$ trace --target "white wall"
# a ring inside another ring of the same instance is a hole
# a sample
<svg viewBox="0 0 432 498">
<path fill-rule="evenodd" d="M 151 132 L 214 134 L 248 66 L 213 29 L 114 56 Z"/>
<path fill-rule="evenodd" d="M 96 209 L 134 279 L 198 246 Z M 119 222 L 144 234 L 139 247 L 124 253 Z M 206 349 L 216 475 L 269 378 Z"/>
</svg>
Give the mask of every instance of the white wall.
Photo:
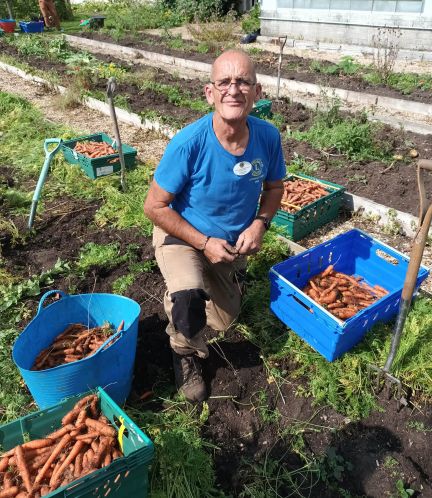
<svg viewBox="0 0 432 498">
<path fill-rule="evenodd" d="M 261 0 L 261 34 L 269 36 L 287 36 L 294 38 L 315 41 L 364 45 L 371 45 L 372 38 L 379 27 L 396 27 L 401 29 L 401 36 L 398 44 L 402 48 L 432 51 L 432 0 L 265 0 Z M 331 5 L 350 5 L 350 9 L 335 9 Z M 351 7 L 358 7 L 360 2 L 363 7 L 368 6 L 368 10 L 357 10 Z M 298 8 L 289 8 L 288 5 L 296 5 Z"/>
</svg>

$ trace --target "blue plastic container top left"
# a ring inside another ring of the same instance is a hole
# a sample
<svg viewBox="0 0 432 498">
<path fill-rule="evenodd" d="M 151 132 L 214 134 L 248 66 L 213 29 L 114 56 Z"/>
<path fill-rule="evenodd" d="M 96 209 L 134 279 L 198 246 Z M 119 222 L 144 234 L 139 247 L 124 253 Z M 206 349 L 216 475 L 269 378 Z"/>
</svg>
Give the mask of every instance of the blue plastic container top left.
<svg viewBox="0 0 432 498">
<path fill-rule="evenodd" d="M 140 307 L 138 303 L 129 298 L 113 294 L 95 293 L 91 294 L 68 295 L 60 291 L 50 291 L 42 297 L 38 313 L 20 335 L 14 345 L 12 354 L 13 359 L 37 404 L 41 408 L 52 406 L 67 397 L 81 393 L 100 386 L 119 404 L 123 404 L 131 389 L 136 349 Z M 51 345 L 55 338 L 72 323 L 81 323 L 90 327 L 100 326 L 108 322 L 116 329 L 124 319 L 124 327 L 113 344 L 84 359 L 45 370 L 35 371 L 31 370 L 36 358 L 41 351 Z M 50 294 L 60 292 L 63 298 L 43 308 L 43 300 Z"/>
</svg>

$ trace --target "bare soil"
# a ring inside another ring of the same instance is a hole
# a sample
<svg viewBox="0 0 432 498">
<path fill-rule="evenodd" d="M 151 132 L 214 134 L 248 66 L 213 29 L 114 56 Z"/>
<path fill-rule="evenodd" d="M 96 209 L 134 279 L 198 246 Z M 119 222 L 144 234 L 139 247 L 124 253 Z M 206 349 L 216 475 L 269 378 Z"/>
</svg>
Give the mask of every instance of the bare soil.
<svg viewBox="0 0 432 498">
<path fill-rule="evenodd" d="M 316 163 L 319 169 L 312 175 L 345 186 L 348 191 L 400 211 L 418 215 L 419 200 L 417 182 L 416 161 L 410 158 L 409 153 L 412 149 L 416 150 L 419 158 L 432 159 L 432 138 L 428 135 L 422 135 L 395 129 L 383 124 L 373 139 L 378 143 L 391 145 L 394 154 L 403 156 L 403 160 L 395 160 L 391 165 L 378 161 L 370 161 L 354 162 L 331 150 L 325 151 L 317 150 L 306 142 L 300 142 L 287 138 L 283 139 L 284 154 L 287 164 L 299 156 Z M 141 91 L 136 85 L 122 82 L 118 85 L 117 94 L 127 97 L 128 106 L 135 113 L 144 113 L 151 110 L 163 119 L 168 119 L 180 126 L 191 122 L 201 116 L 199 112 L 172 104 L 166 95 L 150 90 Z M 284 120 L 282 130 L 301 131 L 307 130 L 313 122 L 313 112 L 301 104 L 283 99 L 279 102 L 273 102 L 272 111 L 282 116 Z M 198 79 L 182 79 L 160 69 L 151 68 L 157 81 L 170 85 L 181 87 L 182 91 L 196 97 L 203 94 L 203 83 Z M 0 48 L 5 52 L 42 70 L 55 70 L 63 79 L 65 86 L 70 82 L 70 77 L 64 64 L 39 58 L 18 56 L 16 49 L 0 41 Z M 97 55 L 98 59 L 107 62 L 113 62 L 120 66 L 128 67 L 132 71 L 142 71 L 142 66 L 128 66 L 125 62 L 109 56 Z M 106 81 L 98 80 L 92 88 L 105 92 Z M 432 179 L 430 174 L 425 176 L 426 192 L 432 192 Z"/>
<path fill-rule="evenodd" d="M 412 429 L 413 422 L 432 428 L 432 409 L 415 399 L 413 406 L 397 412 L 395 402 L 382 396 L 379 402 L 380 409 L 361 422 L 354 422 L 325 406 L 313 406 L 312 398 L 296 395 L 300 386 L 308 390 L 304 380 L 289 377 L 296 364 L 288 358 L 279 367 L 286 370 L 289 384 L 282 386 L 282 398 L 273 383 L 269 383 L 257 348 L 233 330 L 216 346 L 210 347 L 210 356 L 204 366 L 204 374 L 210 392 L 208 421 L 202 435 L 218 448 L 214 451 L 218 486 L 234 497 L 239 496 L 251 474 L 239 471 L 244 457 L 254 462 L 265 456 L 282 461 L 293 470 L 303 467 L 299 456 L 288 449 L 289 445 L 280 438 L 278 430 L 290 428 L 295 423 L 306 422 L 304 454 L 318 456 L 333 448 L 343 459 L 344 472 L 340 482 L 333 480 L 335 487 L 308 480 L 303 484 L 303 492 L 312 498 L 336 498 L 344 496 L 336 487 L 350 491 L 352 497 L 382 498 L 396 495 L 395 482 L 399 479 L 416 491 L 415 497 L 432 498 L 432 461 L 429 457 L 432 440 L 432 432 Z M 35 222 L 36 234 L 25 244 L 11 245 L 11 241 L 0 234 L 6 269 L 17 275 L 27 276 L 51 267 L 57 259 L 75 260 L 82 245 L 89 242 L 104 244 L 114 241 L 120 243 L 122 253 L 129 244 L 140 244 L 139 256 L 142 261 L 154 258 L 150 240 L 134 230 L 118 231 L 109 227 L 97 228 L 91 223 L 98 204 L 64 198 L 46 206 L 45 214 Z M 142 394 L 166 379 L 173 385 L 170 348 L 164 330 L 167 324 L 162 304 L 164 285 L 160 272 L 156 269 L 149 273 L 142 273 L 125 294 L 140 303 L 141 311 L 133 391 L 128 403 L 142 409 L 161 410 L 163 405 L 157 400 L 144 403 L 139 401 Z M 112 292 L 112 282 L 129 271 L 125 264 L 108 270 L 96 266 L 87 278 L 58 278 L 49 288 L 68 291 L 73 288 L 75 293 Z M 278 428 L 275 424 L 263 422 L 256 409 L 256 395 L 261 389 L 267 393 L 270 409 L 276 408 L 283 414 Z M 0 182 L 16 186 L 12 170 L 4 164 L 0 169 Z M 20 230 L 25 229 L 25 220 L 21 217 L 13 220 Z M 26 303 L 36 312 L 39 296 Z M 0 203 L 0 215 L 8 215 Z M 286 489 L 285 496 L 293 491 Z M 283 327 L 280 333 L 288 333 Z"/>
</svg>

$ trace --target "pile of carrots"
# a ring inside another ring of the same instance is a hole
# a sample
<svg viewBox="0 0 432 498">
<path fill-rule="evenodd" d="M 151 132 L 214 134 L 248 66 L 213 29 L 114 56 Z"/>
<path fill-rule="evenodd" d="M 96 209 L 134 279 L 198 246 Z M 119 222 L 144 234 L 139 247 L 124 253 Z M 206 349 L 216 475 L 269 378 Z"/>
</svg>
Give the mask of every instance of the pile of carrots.
<svg viewBox="0 0 432 498">
<path fill-rule="evenodd" d="M 352 317 L 361 310 L 369 306 L 384 296 L 388 294 L 388 291 L 379 285 L 371 286 L 364 282 L 364 278 L 360 276 L 353 277 L 340 272 L 335 271 L 333 265 L 330 265 L 322 272 L 309 279 L 308 283 L 303 291 L 315 301 L 323 306 L 331 313 L 341 320 L 345 320 Z"/>
<path fill-rule="evenodd" d="M 61 428 L 49 434 L 43 439 L 33 440 L 17 446 L 5 453 L 0 460 L 0 477 L 1 481 L 0 498 L 39 498 L 44 496 L 58 488 L 110 464 L 114 460 L 123 456 L 118 446 L 117 431 L 109 422 L 107 418 L 100 413 L 97 395 L 92 394 L 83 398 L 76 403 L 72 410 L 63 417 Z"/>
<path fill-rule="evenodd" d="M 113 147 L 105 142 L 86 141 L 84 142 L 77 142 L 74 148 L 75 151 L 86 156 L 90 158 L 95 158 L 102 157 L 113 154 L 117 154 Z"/>
<path fill-rule="evenodd" d="M 303 207 L 329 194 L 329 192 L 325 190 L 323 186 L 316 182 L 298 179 L 293 179 L 284 182 L 284 191 L 281 203 L 281 210 L 291 213 L 294 213 L 298 211 Z"/>
<path fill-rule="evenodd" d="M 55 367 L 66 363 L 70 363 L 85 358 L 94 354 L 97 350 L 114 332 L 109 324 L 88 329 L 85 325 L 79 324 L 70 324 L 62 333 L 57 336 L 52 344 L 47 348 L 41 351 L 36 358 L 31 370 L 42 370 Z M 122 330 L 124 324 L 123 320 L 117 330 Z M 110 346 L 113 343 L 108 343 L 106 347 Z"/>
</svg>

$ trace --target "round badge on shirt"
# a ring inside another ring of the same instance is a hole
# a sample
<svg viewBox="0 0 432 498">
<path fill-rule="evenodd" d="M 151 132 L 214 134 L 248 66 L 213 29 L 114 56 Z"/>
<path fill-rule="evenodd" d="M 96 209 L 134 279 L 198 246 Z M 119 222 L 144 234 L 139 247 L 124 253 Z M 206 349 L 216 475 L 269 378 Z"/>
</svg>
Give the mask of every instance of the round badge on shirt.
<svg viewBox="0 0 432 498">
<path fill-rule="evenodd" d="M 233 172 L 238 176 L 243 176 L 247 174 L 251 171 L 252 167 L 251 163 L 247 161 L 242 161 L 237 163 L 236 163 L 233 168 Z"/>
</svg>

